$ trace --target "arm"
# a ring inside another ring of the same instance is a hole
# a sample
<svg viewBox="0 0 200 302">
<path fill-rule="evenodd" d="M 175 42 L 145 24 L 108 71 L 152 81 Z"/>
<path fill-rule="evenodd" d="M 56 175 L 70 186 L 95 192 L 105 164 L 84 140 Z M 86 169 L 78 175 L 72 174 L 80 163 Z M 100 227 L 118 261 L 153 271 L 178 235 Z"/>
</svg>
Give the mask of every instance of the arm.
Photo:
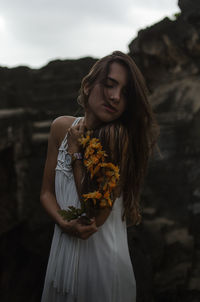
<svg viewBox="0 0 200 302">
<path fill-rule="evenodd" d="M 44 172 L 42 185 L 40 197 L 41 202 L 46 211 L 61 228 L 65 232 L 71 235 L 78 234 L 81 239 L 86 239 L 97 230 L 94 220 L 90 226 L 83 226 L 79 224 L 77 220 L 73 220 L 69 222 L 65 221 L 58 212 L 60 208 L 57 202 L 55 194 L 55 187 L 54 183 L 55 179 L 55 169 L 57 162 L 58 149 L 61 141 L 60 137 L 60 133 L 62 133 L 64 128 L 66 132 L 66 126 L 71 122 L 71 118 L 67 120 L 68 124 L 66 125 L 66 121 L 63 125 L 63 121 L 61 118 L 55 120 L 52 124 L 49 138 L 48 143 L 48 148 L 47 155 Z"/>
<path fill-rule="evenodd" d="M 59 226 L 62 222 L 61 216 L 58 214 L 59 206 L 57 203 L 55 195 L 55 187 L 54 183 L 55 179 L 55 169 L 57 161 L 58 149 L 59 141 L 57 136 L 57 132 L 58 124 L 55 120 L 52 124 L 48 141 L 48 145 L 47 156 L 44 170 L 43 179 L 40 197 L 41 202 L 43 206 L 47 212 Z"/>
</svg>

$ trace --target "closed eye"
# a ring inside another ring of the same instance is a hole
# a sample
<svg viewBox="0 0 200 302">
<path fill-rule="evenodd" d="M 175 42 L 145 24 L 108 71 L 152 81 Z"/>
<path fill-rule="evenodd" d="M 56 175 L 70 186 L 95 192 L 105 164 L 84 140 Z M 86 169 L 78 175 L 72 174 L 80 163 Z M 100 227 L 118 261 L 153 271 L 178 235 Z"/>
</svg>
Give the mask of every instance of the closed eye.
<svg viewBox="0 0 200 302">
<path fill-rule="evenodd" d="M 106 78 L 104 83 L 105 87 L 110 88 L 112 88 L 118 84 L 118 82 L 116 80 L 109 77 Z"/>
<path fill-rule="evenodd" d="M 109 88 L 113 88 L 114 86 L 110 84 L 104 84 L 105 87 Z"/>
</svg>

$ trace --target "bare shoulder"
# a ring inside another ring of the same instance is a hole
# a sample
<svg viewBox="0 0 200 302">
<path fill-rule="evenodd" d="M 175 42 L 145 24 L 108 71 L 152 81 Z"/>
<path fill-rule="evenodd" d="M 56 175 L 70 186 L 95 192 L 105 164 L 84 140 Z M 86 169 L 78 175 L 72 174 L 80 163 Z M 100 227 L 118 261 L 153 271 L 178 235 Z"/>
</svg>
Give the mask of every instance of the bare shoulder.
<svg viewBox="0 0 200 302">
<path fill-rule="evenodd" d="M 50 135 L 53 137 L 57 144 L 58 145 L 60 145 L 65 136 L 68 129 L 69 129 L 76 118 L 77 117 L 69 116 L 61 116 L 53 120 L 53 121 L 51 125 Z"/>
</svg>

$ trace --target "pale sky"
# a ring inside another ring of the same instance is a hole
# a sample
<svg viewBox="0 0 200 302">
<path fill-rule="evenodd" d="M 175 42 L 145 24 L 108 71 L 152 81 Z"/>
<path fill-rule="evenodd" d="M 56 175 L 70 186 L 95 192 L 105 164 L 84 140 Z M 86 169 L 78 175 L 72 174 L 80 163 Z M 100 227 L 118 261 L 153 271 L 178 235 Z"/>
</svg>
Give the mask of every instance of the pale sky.
<svg viewBox="0 0 200 302">
<path fill-rule="evenodd" d="M 174 14 L 180 11 L 177 4 L 178 0 L 75 0 L 0 0 L 0 66 L 5 66 L 12 67 L 20 65 L 25 65 L 34 68 L 38 68 L 45 65 L 50 61 L 57 59 L 75 59 L 87 56 L 91 56 L 97 58 L 108 54 L 114 50 L 120 50 L 124 52 L 128 52 L 128 45 L 137 35 L 138 30 L 143 29 L 161 20 L 167 16 L 172 19 Z"/>
</svg>

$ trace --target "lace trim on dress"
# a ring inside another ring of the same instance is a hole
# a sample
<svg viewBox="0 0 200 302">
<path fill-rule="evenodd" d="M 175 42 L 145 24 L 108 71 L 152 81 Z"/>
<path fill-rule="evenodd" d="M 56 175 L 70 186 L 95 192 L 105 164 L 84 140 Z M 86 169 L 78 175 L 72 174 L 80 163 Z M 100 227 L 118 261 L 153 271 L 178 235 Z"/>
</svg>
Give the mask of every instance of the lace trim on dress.
<svg viewBox="0 0 200 302">
<path fill-rule="evenodd" d="M 68 150 L 68 145 L 67 140 L 68 132 L 67 132 L 59 148 L 59 150 L 57 160 L 57 165 L 55 169 L 55 170 L 60 171 L 62 171 L 68 179 L 74 178 L 73 177 L 73 173 L 72 169 L 70 156 Z M 75 126 L 79 122 L 82 117 L 77 117 L 72 124 L 72 126 Z"/>
</svg>

